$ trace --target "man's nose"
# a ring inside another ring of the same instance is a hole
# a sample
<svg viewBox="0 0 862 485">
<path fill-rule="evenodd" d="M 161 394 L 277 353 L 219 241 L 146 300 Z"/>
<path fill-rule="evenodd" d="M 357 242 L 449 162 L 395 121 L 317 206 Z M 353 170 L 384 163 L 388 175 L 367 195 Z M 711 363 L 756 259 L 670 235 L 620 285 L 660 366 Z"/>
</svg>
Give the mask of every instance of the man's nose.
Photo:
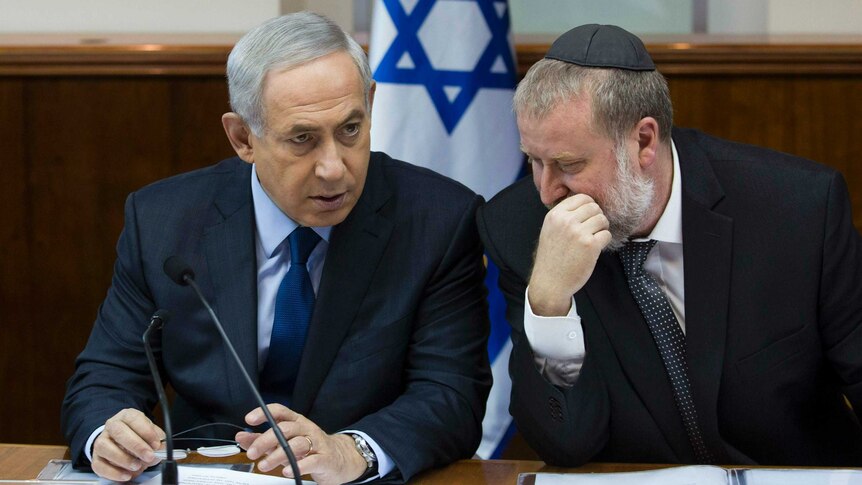
<svg viewBox="0 0 862 485">
<path fill-rule="evenodd" d="M 326 180 L 338 180 L 344 175 L 345 166 L 342 154 L 336 142 L 331 142 L 323 144 L 320 156 L 315 166 L 315 175 L 319 178 Z"/>
<path fill-rule="evenodd" d="M 540 196 L 543 204 L 547 206 L 552 206 L 568 194 L 568 188 L 562 182 L 557 172 L 551 167 L 543 167 L 540 179 Z"/>
</svg>

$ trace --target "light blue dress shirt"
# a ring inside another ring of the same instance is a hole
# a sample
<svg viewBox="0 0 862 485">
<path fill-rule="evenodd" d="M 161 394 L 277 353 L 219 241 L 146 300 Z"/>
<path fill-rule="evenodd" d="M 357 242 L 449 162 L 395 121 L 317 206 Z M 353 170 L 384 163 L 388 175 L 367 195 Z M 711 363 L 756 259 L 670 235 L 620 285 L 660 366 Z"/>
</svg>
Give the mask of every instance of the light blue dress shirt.
<svg viewBox="0 0 862 485">
<path fill-rule="evenodd" d="M 258 356 L 259 368 L 263 368 L 268 354 L 274 318 L 276 296 L 280 283 L 290 267 L 290 252 L 285 238 L 299 225 L 278 208 L 262 187 L 256 173 L 256 166 L 252 166 L 251 183 L 256 225 L 257 286 L 258 290 Z M 326 257 L 332 226 L 311 228 L 322 238 L 309 257 L 307 266 L 314 290 L 317 294 Z M 353 433 L 362 436 L 373 450 L 377 458 L 379 476 L 384 476 L 394 468 L 394 463 L 371 437 L 359 430 L 346 430 L 342 433 Z"/>
</svg>

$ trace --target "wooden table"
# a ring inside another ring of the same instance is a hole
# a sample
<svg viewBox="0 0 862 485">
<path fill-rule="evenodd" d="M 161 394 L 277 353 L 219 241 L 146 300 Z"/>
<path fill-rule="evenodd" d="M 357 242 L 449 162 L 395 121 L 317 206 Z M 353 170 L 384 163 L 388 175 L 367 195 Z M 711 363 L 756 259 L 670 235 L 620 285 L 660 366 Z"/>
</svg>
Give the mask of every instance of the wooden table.
<svg viewBox="0 0 862 485">
<path fill-rule="evenodd" d="M 666 467 L 668 465 L 642 464 L 621 464 L 593 463 L 574 469 L 565 469 L 550 467 L 538 461 L 494 460 L 462 460 L 440 469 L 430 470 L 411 480 L 410 484 L 431 485 L 448 485 L 453 483 L 482 485 L 515 484 L 519 473 L 536 472 L 565 472 L 570 473 L 593 472 L 631 471 Z M 63 446 L 7 444 L 0 444 L 0 479 L 34 479 L 49 460 L 68 458 L 68 448 Z M 220 461 L 237 462 L 248 462 L 243 453 Z M 183 461 L 189 463 L 206 461 L 208 459 L 195 456 Z M 280 468 L 278 468 L 272 475 L 280 476 Z"/>
</svg>

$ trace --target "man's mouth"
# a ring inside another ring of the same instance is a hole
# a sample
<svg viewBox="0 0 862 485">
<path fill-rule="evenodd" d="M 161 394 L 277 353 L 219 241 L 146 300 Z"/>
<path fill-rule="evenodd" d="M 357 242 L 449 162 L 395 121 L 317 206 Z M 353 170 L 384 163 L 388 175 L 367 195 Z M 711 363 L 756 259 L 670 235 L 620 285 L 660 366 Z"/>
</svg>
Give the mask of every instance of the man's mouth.
<svg viewBox="0 0 862 485">
<path fill-rule="evenodd" d="M 345 199 L 346 193 L 338 193 L 340 194 L 328 195 L 322 195 L 312 196 L 311 199 L 315 201 L 318 206 L 325 210 L 336 210 L 341 207 Z"/>
</svg>

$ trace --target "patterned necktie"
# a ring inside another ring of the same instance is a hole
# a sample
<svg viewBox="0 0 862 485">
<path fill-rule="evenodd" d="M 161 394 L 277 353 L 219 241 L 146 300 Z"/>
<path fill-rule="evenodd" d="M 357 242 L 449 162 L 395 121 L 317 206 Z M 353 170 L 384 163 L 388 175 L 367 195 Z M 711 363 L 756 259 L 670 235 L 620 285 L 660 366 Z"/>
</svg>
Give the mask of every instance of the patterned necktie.
<svg viewBox="0 0 862 485">
<path fill-rule="evenodd" d="M 260 387 L 266 402 L 279 402 L 288 406 L 292 396 L 309 324 L 314 306 L 315 296 L 306 264 L 309 256 L 321 238 L 309 227 L 298 227 L 287 238 L 290 251 L 290 267 L 279 286 L 276 298 L 272 333 L 268 355 L 263 371 L 260 376 Z"/>
<path fill-rule="evenodd" d="M 685 337 L 665 295 L 652 276 L 644 270 L 643 266 L 649 252 L 657 241 L 651 240 L 646 242 L 627 241 L 619 252 L 630 290 L 648 326 L 662 359 L 669 380 L 672 386 L 674 400 L 698 463 L 714 463 L 715 459 L 705 445 L 697 420 L 697 413 L 688 376 Z"/>
</svg>

